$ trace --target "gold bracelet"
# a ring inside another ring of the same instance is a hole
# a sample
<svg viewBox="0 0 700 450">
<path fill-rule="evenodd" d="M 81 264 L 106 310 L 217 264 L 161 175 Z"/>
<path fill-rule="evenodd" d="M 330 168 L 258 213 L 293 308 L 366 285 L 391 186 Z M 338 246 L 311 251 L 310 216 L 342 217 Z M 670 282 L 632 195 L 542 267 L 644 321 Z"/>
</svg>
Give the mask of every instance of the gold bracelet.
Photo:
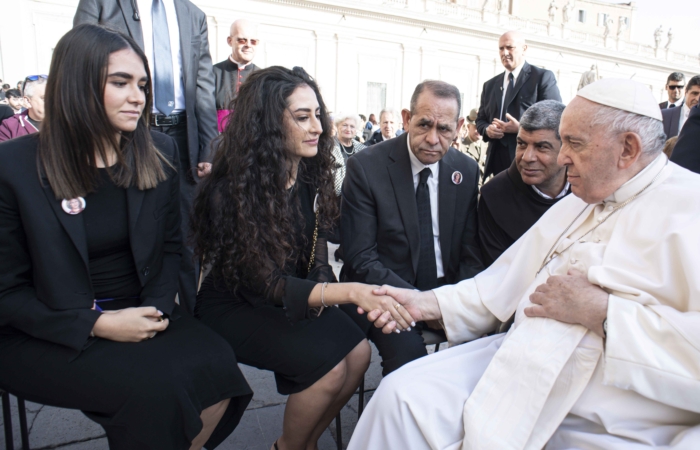
<svg viewBox="0 0 700 450">
<path fill-rule="evenodd" d="M 322 285 L 321 296 L 321 302 L 323 306 L 327 308 L 329 306 L 325 304 L 324 295 L 325 287 L 327 286 L 328 282 L 324 282 Z"/>
</svg>

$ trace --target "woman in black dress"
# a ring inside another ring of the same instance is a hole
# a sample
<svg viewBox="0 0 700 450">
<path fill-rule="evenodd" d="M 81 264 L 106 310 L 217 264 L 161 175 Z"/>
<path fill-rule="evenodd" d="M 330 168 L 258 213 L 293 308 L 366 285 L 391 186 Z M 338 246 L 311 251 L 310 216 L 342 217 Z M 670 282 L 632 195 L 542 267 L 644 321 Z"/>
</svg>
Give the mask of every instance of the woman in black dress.
<svg viewBox="0 0 700 450">
<path fill-rule="evenodd" d="M 171 137 L 147 131 L 148 116 L 151 106 L 147 58 L 131 38 L 95 25 L 81 25 L 68 32 L 55 47 L 46 93 L 46 115 L 41 132 L 0 144 L 0 387 L 29 400 L 60 407 L 79 409 L 106 429 L 110 448 L 119 450 L 188 449 L 214 448 L 233 431 L 252 396 L 227 342 L 175 305 L 181 246 L 177 149 Z"/>
<path fill-rule="evenodd" d="M 354 303 L 366 311 L 380 310 L 392 315 L 403 328 L 410 327 L 411 317 L 391 298 L 372 294 L 375 287 L 354 283 L 336 283 L 328 258 L 326 235 L 338 216 L 338 201 L 333 184 L 331 123 L 316 84 L 301 68 L 270 67 L 253 73 L 241 87 L 214 159 L 212 172 L 203 182 L 195 202 L 193 224 L 198 252 L 213 268 L 200 289 L 195 315 L 227 339 L 242 363 L 275 372 L 278 392 L 290 395 L 286 405 L 282 435 L 272 447 L 281 450 L 314 450 L 323 431 L 357 388 L 369 363 L 370 350 L 362 332 L 343 312 L 331 305 Z"/>
</svg>

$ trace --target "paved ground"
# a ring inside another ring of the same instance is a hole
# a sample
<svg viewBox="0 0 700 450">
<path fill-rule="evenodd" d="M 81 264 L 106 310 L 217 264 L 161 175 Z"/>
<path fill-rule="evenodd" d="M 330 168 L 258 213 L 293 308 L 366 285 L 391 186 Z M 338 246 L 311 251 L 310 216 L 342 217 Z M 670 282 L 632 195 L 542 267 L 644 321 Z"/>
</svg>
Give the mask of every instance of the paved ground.
<svg viewBox="0 0 700 450">
<path fill-rule="evenodd" d="M 252 401 L 240 424 L 231 436 L 217 449 L 226 450 L 268 450 L 276 438 L 281 434 L 282 420 L 286 397 L 277 393 L 272 373 L 241 365 L 243 372 L 255 393 Z M 30 445 L 32 450 L 56 448 L 64 450 L 107 450 L 108 446 L 101 427 L 88 419 L 79 411 L 61 409 L 31 403 L 27 405 L 30 434 Z M 358 394 L 357 392 L 341 412 L 342 442 L 345 448 L 357 421 Z M 381 379 L 380 359 L 373 345 L 372 363 L 365 377 L 368 400 Z M 332 450 L 336 448 L 335 422 L 334 421 L 319 442 L 319 450 Z M 19 424 L 14 396 L 12 402 L 15 448 L 20 449 Z M 6 450 L 4 435 L 1 430 L 0 450 Z M 335 248 L 328 249 L 331 259 Z M 334 262 L 334 269 L 339 272 L 339 265 Z"/>
</svg>

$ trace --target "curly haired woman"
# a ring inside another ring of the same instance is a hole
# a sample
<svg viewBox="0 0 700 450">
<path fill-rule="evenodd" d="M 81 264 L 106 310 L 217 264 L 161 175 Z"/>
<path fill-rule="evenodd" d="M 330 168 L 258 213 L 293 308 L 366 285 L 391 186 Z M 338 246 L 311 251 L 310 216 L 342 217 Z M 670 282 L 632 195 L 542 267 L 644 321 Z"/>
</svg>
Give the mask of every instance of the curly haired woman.
<svg viewBox="0 0 700 450">
<path fill-rule="evenodd" d="M 328 114 L 315 81 L 301 68 L 270 67 L 256 72 L 242 85 L 235 103 L 235 112 L 225 129 L 214 159 L 212 173 L 205 179 L 195 202 L 193 226 L 198 252 L 213 268 L 199 292 L 196 315 L 231 343 L 239 362 L 275 372 L 278 392 L 290 396 L 285 409 L 282 435 L 272 447 L 281 450 L 314 450 L 324 430 L 357 388 L 369 363 L 370 348 L 361 331 L 343 312 L 330 306 L 352 302 L 365 311 L 381 310 L 393 317 L 403 329 L 410 327 L 412 319 L 393 299 L 372 293 L 375 287 L 356 283 L 336 283 L 328 258 L 326 234 L 338 217 L 338 203 L 333 184 L 332 136 Z"/>
</svg>

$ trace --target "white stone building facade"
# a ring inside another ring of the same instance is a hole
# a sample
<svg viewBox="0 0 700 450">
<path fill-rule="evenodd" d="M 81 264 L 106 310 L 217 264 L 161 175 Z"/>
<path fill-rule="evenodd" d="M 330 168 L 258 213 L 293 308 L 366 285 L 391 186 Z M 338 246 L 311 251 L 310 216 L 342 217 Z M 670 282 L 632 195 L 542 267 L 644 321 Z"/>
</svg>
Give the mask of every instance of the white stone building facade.
<svg viewBox="0 0 700 450">
<path fill-rule="evenodd" d="M 210 49 L 214 63 L 225 59 L 230 52 L 226 40 L 231 22 L 241 17 L 259 22 L 261 42 L 255 63 L 263 68 L 271 65 L 302 66 L 319 81 L 326 102 L 330 110 L 363 113 L 378 113 L 382 107 L 407 108 L 414 86 L 424 79 L 440 79 L 456 85 L 463 94 L 464 113 L 478 106 L 483 83 L 504 70 L 498 57 L 497 40 L 500 35 L 511 28 L 521 30 L 528 40 L 527 60 L 531 64 L 552 70 L 556 75 L 563 99 L 566 103 L 574 96 L 582 73 L 596 63 L 600 76 L 632 78 L 648 85 L 660 101 L 665 100 L 665 79 L 670 72 L 679 71 L 691 77 L 700 71 L 699 57 L 655 48 L 629 41 L 629 29 L 618 37 L 616 32 L 604 39 L 601 26 L 587 34 L 579 25 L 562 23 L 561 15 L 565 0 L 558 1 L 557 21 L 549 22 L 547 8 L 551 1 L 535 0 L 531 5 L 538 8 L 537 13 L 523 13 L 523 0 L 462 0 L 458 3 L 426 0 L 193 0 L 208 16 Z M 0 0 L 0 10 L 14 12 L 14 21 L 4 17 L 0 31 L 0 77 L 12 86 L 27 75 L 47 73 L 53 46 L 71 26 L 78 0 Z M 622 5 L 621 14 L 633 14 L 633 6 Z"/>
</svg>

